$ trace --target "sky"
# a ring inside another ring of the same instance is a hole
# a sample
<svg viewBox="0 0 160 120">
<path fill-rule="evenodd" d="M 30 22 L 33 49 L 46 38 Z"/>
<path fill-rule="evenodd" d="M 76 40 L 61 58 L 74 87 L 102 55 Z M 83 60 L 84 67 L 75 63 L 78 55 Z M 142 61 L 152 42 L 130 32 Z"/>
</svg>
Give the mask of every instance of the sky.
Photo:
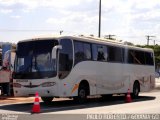
<svg viewBox="0 0 160 120">
<path fill-rule="evenodd" d="M 84 35 L 88 36 L 92 34 L 97 37 L 98 35 L 99 0 L 0 0 L 0 42 L 9 42 L 16 43 L 21 40 L 32 38 L 43 35 L 58 34 L 63 29 L 63 35 Z M 142 45 L 147 44 L 146 35 L 156 36 L 152 37 L 149 44 L 153 45 L 154 44 L 153 40 L 156 40 L 155 43 L 160 45 L 160 0 L 102 0 L 102 9 L 101 33 L 101 37 L 104 37 L 106 35 L 117 35 L 113 37 L 119 40 L 126 41 Z"/>
</svg>

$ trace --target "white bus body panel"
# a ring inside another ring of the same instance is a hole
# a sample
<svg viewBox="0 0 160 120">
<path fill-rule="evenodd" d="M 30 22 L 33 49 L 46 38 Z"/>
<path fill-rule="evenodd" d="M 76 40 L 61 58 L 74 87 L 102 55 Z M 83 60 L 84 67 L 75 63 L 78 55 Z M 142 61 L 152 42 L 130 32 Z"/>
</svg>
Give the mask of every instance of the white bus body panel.
<svg viewBox="0 0 160 120">
<path fill-rule="evenodd" d="M 78 92 L 78 87 L 73 93 L 73 89 L 75 85 L 80 83 L 83 80 L 87 80 L 89 83 L 90 91 L 90 95 L 110 94 L 119 93 L 127 93 L 127 92 L 129 88 L 132 93 L 133 89 L 133 85 L 136 80 L 138 80 L 140 84 L 140 91 L 142 92 L 149 91 L 154 88 L 154 66 L 133 65 L 127 64 L 111 63 L 103 62 L 86 61 L 78 63 L 74 68 L 73 68 L 71 73 L 64 80 L 60 80 L 61 82 L 59 89 L 61 94 L 60 96 L 77 96 Z"/>
<path fill-rule="evenodd" d="M 128 88 L 132 93 L 133 89 L 133 85 L 136 79 L 137 80 L 138 80 L 140 84 L 140 90 L 141 92 L 150 91 L 154 86 L 154 67 L 150 66 L 136 65 L 125 64 L 113 63 L 102 62 L 88 61 L 83 61 L 85 62 L 81 62 L 74 66 L 74 67 L 69 75 L 65 79 L 61 80 L 60 81 L 57 77 L 48 79 L 43 79 L 37 80 L 39 79 L 33 80 L 13 80 L 22 84 L 22 86 L 19 90 L 19 88 L 14 88 L 14 91 L 18 91 L 18 93 L 16 93 L 16 96 L 28 96 L 33 94 L 37 91 L 39 92 L 40 96 L 51 96 L 66 97 L 77 96 L 78 94 L 78 87 L 74 89 L 75 85 L 79 85 L 79 83 L 83 80 L 87 80 L 89 83 L 90 91 L 90 95 L 110 94 L 119 93 L 127 93 Z M 53 82 L 57 83 L 53 86 L 49 87 L 42 87 L 41 84 L 47 82 Z M 29 85 L 31 81 L 32 85 L 39 85 L 38 87 L 30 88 L 22 87 L 25 85 Z"/>
</svg>

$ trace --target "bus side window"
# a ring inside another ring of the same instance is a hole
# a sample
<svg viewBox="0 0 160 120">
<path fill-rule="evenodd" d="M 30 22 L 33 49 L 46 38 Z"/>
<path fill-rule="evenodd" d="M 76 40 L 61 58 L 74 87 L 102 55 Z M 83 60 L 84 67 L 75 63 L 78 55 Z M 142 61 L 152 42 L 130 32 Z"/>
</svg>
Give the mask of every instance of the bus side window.
<svg viewBox="0 0 160 120">
<path fill-rule="evenodd" d="M 73 52 L 72 41 L 69 39 L 62 39 L 61 41 L 60 39 L 60 43 L 62 46 L 62 50 L 60 50 L 59 57 L 59 78 L 62 79 L 66 77 L 67 77 L 70 72 L 72 68 L 73 62 Z"/>
<path fill-rule="evenodd" d="M 75 56 L 75 65 L 80 62 L 82 61 L 91 60 L 91 45 L 88 43 L 78 41 L 74 41 Z"/>
<path fill-rule="evenodd" d="M 122 63 L 123 61 L 123 49 L 119 47 L 113 46 L 108 46 L 109 59 L 107 60 L 110 62 Z"/>
<path fill-rule="evenodd" d="M 107 61 L 108 59 L 108 51 L 106 46 L 102 45 L 93 45 L 93 59 L 99 61 Z"/>
<path fill-rule="evenodd" d="M 93 60 L 98 61 L 107 61 L 108 57 L 108 52 L 107 47 L 103 45 L 93 44 L 92 47 L 92 52 Z"/>
<path fill-rule="evenodd" d="M 75 64 L 76 64 L 84 60 L 85 56 L 83 43 L 81 42 L 76 41 L 74 42 L 75 56 Z"/>
<path fill-rule="evenodd" d="M 98 61 L 102 61 L 105 60 L 103 49 L 102 45 L 101 47 L 98 47 L 98 52 L 97 59 Z"/>
<path fill-rule="evenodd" d="M 153 61 L 154 57 L 153 59 L 153 53 L 147 52 L 145 52 L 145 61 L 146 65 L 154 65 L 154 59 Z"/>
<path fill-rule="evenodd" d="M 83 44 L 84 46 L 84 50 L 85 56 L 85 60 L 91 60 L 91 45 L 89 43 L 85 43 Z"/>
<path fill-rule="evenodd" d="M 128 54 L 127 57 L 128 57 L 127 61 L 128 59 L 127 63 L 132 64 L 134 64 L 134 55 L 135 55 L 133 50 L 128 50 Z"/>
</svg>

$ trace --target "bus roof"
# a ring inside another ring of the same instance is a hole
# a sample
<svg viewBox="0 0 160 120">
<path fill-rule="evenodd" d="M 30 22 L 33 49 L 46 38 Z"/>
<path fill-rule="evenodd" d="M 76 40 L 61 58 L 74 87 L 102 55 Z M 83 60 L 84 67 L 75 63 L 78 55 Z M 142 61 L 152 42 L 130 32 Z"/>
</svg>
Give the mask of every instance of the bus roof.
<svg viewBox="0 0 160 120">
<path fill-rule="evenodd" d="M 102 44 L 106 44 L 116 46 L 127 48 L 134 49 L 138 50 L 147 51 L 153 52 L 153 50 L 149 48 L 142 48 L 134 46 L 128 45 L 126 45 L 122 42 L 117 41 L 108 39 L 95 37 L 89 36 L 82 36 L 84 35 L 76 36 L 71 36 L 55 35 L 52 35 L 48 36 L 41 36 L 33 38 L 20 41 L 17 43 L 25 42 L 34 41 L 48 39 L 57 39 L 57 40 L 65 38 L 76 40 L 86 42 L 97 43 Z"/>
</svg>

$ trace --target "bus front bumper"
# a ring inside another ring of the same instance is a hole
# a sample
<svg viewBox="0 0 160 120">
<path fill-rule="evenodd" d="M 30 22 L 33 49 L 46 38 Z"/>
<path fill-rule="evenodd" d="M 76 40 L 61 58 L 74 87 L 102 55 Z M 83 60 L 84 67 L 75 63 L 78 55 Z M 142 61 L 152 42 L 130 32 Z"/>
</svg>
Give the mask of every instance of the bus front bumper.
<svg viewBox="0 0 160 120">
<path fill-rule="evenodd" d="M 35 96 L 35 93 L 38 92 L 39 94 L 39 96 L 45 97 L 56 96 L 55 90 L 56 91 L 54 87 L 47 87 L 45 88 L 24 88 L 26 89 L 19 88 L 21 89 L 17 88 L 14 88 L 14 96 L 20 97 L 24 97 Z"/>
</svg>

